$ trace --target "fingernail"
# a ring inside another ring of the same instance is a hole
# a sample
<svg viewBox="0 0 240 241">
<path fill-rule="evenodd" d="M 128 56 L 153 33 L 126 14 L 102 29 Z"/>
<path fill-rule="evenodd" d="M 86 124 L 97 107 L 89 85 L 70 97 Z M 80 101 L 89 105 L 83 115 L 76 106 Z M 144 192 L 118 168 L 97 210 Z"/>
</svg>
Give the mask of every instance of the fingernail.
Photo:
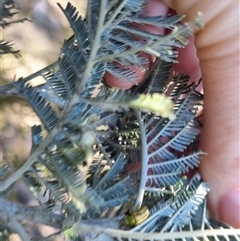
<svg viewBox="0 0 240 241">
<path fill-rule="evenodd" d="M 232 190 L 228 192 L 228 193 L 221 197 L 218 207 L 218 210 L 219 220 L 224 222 L 228 224 L 234 228 L 240 228 L 240 190 Z"/>
</svg>

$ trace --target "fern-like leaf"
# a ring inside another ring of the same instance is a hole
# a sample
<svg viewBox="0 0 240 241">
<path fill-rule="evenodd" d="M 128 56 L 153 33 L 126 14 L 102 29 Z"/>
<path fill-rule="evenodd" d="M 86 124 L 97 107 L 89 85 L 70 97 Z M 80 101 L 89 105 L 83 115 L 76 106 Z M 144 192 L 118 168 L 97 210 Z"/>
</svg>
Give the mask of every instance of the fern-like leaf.
<svg viewBox="0 0 240 241">
<path fill-rule="evenodd" d="M 15 84 L 15 85 L 23 95 L 24 97 L 32 107 L 34 110 L 38 115 L 41 121 L 49 132 L 53 127 L 54 127 L 58 120 L 56 113 L 54 111 L 49 103 L 42 97 L 40 95 L 37 90 L 36 90 L 29 85 L 22 85 L 22 82 L 20 78 Z"/>
<path fill-rule="evenodd" d="M 13 50 L 12 46 L 13 46 L 12 42 L 4 40 L 0 40 L 0 55 L 8 54 L 12 54 L 16 57 L 20 57 L 20 53 L 19 52 L 21 51 L 17 50 Z"/>
<path fill-rule="evenodd" d="M 161 230 L 161 232 L 163 232 L 170 229 L 173 231 L 181 230 L 181 229 L 184 225 L 188 224 L 192 216 L 193 216 L 200 205 L 204 200 L 209 189 L 208 185 L 205 183 L 201 183 L 199 179 L 198 175 L 194 177 L 193 178 L 188 188 L 178 195 L 177 200 L 170 206 L 176 211 L 173 215 L 170 220 L 169 219 Z"/>
<path fill-rule="evenodd" d="M 73 30 L 75 38 L 76 38 L 78 47 L 82 50 L 80 51 L 86 52 L 87 49 L 89 49 L 89 39 L 88 28 L 85 22 L 82 18 L 82 17 L 78 15 L 78 12 L 75 7 L 70 4 L 69 1 L 65 9 L 58 3 L 58 5 L 63 12 L 67 18 Z"/>
<path fill-rule="evenodd" d="M 123 168 L 126 163 L 126 159 L 125 161 L 120 155 L 116 160 L 112 167 L 110 169 L 105 175 L 97 184 L 94 188 L 95 190 L 99 191 L 104 188 L 100 186 L 104 185 L 102 184 L 106 185 L 109 182 L 114 180 L 118 174 L 120 174 L 123 169 Z"/>
<path fill-rule="evenodd" d="M 144 80 L 140 85 L 134 88 L 133 93 L 143 93 L 141 92 L 148 93 L 164 93 L 167 87 L 167 82 L 169 81 L 169 77 L 170 71 L 173 65 L 174 64 L 170 62 L 166 62 L 160 59 L 157 59 L 153 66 Z"/>
<path fill-rule="evenodd" d="M 116 207 L 130 201 L 132 196 L 136 194 L 137 190 L 136 186 L 131 185 L 131 182 L 129 178 L 126 178 L 116 183 L 112 186 L 101 192 L 101 196 L 104 200 L 105 201 L 104 206 L 106 203 L 106 207 Z"/>
</svg>

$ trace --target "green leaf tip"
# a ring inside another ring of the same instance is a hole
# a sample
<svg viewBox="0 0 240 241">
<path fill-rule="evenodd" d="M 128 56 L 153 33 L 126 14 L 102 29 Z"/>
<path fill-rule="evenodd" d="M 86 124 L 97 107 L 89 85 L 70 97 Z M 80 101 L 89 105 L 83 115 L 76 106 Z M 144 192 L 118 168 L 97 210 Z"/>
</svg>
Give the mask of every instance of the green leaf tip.
<svg viewBox="0 0 240 241">
<path fill-rule="evenodd" d="M 155 93 L 153 94 L 143 94 L 139 95 L 137 99 L 132 100 L 129 104 L 131 107 L 140 109 L 143 111 L 148 112 L 152 112 L 156 114 L 160 115 L 163 117 L 172 118 L 174 117 L 173 110 L 173 104 L 171 100 L 163 94 Z"/>
</svg>

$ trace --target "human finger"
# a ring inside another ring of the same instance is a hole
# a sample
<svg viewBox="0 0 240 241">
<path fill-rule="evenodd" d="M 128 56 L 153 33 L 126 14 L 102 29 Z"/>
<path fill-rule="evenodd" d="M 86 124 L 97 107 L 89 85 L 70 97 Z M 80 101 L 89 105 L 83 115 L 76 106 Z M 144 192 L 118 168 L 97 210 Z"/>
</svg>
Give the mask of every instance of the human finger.
<svg viewBox="0 0 240 241">
<path fill-rule="evenodd" d="M 179 14 L 186 14 L 186 21 L 190 21 L 196 16 L 199 11 L 203 14 L 204 30 L 195 33 L 195 43 L 202 73 L 204 93 L 204 125 L 201 136 L 201 149 L 209 154 L 202 160 L 200 168 L 203 179 L 209 183 L 211 190 L 209 194 L 209 206 L 212 216 L 217 219 L 224 221 L 236 228 L 240 228 L 240 185 L 239 174 L 240 170 L 239 163 L 239 79 L 239 2 L 232 0 L 220 1 L 214 0 L 210 1 L 204 0 L 187 0 L 183 1 L 177 0 L 164 0 L 165 3 Z"/>
</svg>

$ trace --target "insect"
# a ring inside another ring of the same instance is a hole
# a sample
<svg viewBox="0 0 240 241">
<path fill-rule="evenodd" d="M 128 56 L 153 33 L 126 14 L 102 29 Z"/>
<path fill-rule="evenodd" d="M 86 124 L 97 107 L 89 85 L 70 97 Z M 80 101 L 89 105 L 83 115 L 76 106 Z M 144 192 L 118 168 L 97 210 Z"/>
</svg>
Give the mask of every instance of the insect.
<svg viewBox="0 0 240 241">
<path fill-rule="evenodd" d="M 134 212 L 130 215 L 126 215 L 123 221 L 123 224 L 124 226 L 133 227 L 138 225 L 147 219 L 149 215 L 149 210 L 147 206 L 144 206 Z"/>
</svg>

